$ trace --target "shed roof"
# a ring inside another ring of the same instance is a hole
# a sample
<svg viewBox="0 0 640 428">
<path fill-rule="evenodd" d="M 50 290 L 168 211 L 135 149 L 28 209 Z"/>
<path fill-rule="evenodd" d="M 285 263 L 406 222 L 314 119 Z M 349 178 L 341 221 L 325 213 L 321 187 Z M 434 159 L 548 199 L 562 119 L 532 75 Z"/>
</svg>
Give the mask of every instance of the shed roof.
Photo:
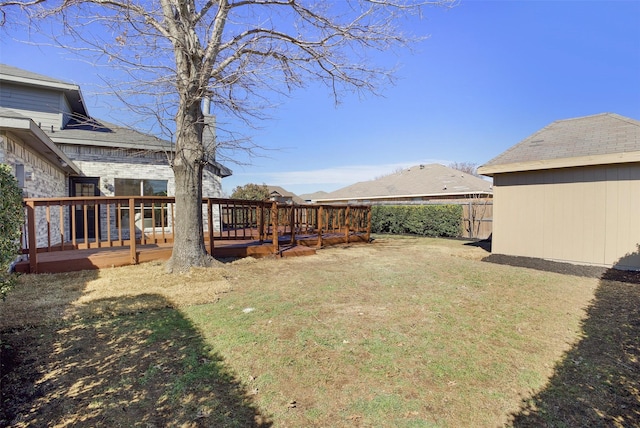
<svg viewBox="0 0 640 428">
<path fill-rule="evenodd" d="M 463 172 L 439 164 L 415 165 L 390 175 L 384 176 L 375 180 L 360 182 L 332 192 L 316 200 L 317 202 L 343 200 L 353 200 L 357 199 L 364 200 L 397 197 L 452 196 L 460 196 L 474 194 L 490 194 L 492 184 L 485 180 Z"/>
<path fill-rule="evenodd" d="M 556 121 L 518 143 L 480 167 L 477 172 L 490 176 L 496 173 L 512 172 L 604 164 L 634 162 L 640 161 L 640 121 L 611 113 L 604 113 L 595 115 Z"/>
</svg>

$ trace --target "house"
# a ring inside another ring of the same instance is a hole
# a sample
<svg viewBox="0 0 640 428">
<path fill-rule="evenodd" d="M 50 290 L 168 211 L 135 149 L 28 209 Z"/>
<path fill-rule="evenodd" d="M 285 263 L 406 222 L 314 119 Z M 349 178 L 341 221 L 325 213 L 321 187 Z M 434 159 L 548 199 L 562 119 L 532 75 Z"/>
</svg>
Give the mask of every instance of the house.
<svg viewBox="0 0 640 428">
<path fill-rule="evenodd" d="M 312 201 L 318 203 L 362 203 L 371 204 L 409 202 L 446 202 L 466 200 L 470 198 L 490 198 L 492 194 L 491 183 L 478 177 L 438 164 L 426 164 L 413 166 L 371 181 L 360 182 L 329 193 Z"/>
<path fill-rule="evenodd" d="M 269 200 L 281 203 L 292 204 L 304 204 L 305 201 L 293 193 L 290 192 L 281 187 L 277 186 L 267 186 L 269 193 Z"/>
<path fill-rule="evenodd" d="M 0 161 L 11 165 L 26 197 L 103 196 L 124 196 L 175 195 L 175 185 L 170 160 L 173 153 L 173 143 L 135 130 L 96 119 L 90 116 L 79 86 L 74 84 L 0 63 Z M 222 196 L 221 181 L 223 177 L 231 175 L 231 171 L 215 161 L 215 151 L 211 150 L 209 159 L 203 171 L 203 197 L 218 197 Z M 205 130 L 211 141 L 204 142 L 213 148 L 213 116 L 206 116 L 206 122 L 211 125 Z M 143 227 L 149 226 L 151 212 L 137 213 L 144 221 Z M 77 224 L 79 236 L 83 233 L 81 224 Z M 96 232 L 90 229 L 90 236 Z"/>
<path fill-rule="evenodd" d="M 310 203 L 315 200 L 324 199 L 328 193 L 329 192 L 321 191 L 315 191 L 317 192 L 303 194 L 299 195 L 300 198 L 306 202 L 304 203 Z"/>
<path fill-rule="evenodd" d="M 610 113 L 606 113 L 554 122 L 518 143 L 479 168 L 480 173 L 494 178 L 494 215 L 492 253 L 530 257 L 570 263 L 639 270 L 640 263 L 640 121 Z"/>
<path fill-rule="evenodd" d="M 357 183 L 327 194 L 311 201 L 315 203 L 328 204 L 339 203 L 380 205 L 385 204 L 457 204 L 463 206 L 462 223 L 462 237 L 486 239 L 491 235 L 492 200 L 492 186 L 491 182 L 470 174 L 435 163 L 416 165 L 376 179 Z"/>
<path fill-rule="evenodd" d="M 0 132 L 2 132 L 3 144 L 0 152 L 4 162 L 22 166 L 26 175 L 25 194 L 30 197 L 99 195 L 108 196 L 126 196 L 145 195 L 145 189 L 153 194 L 174 195 L 174 182 L 169 160 L 173 151 L 171 142 L 121 126 L 98 120 L 89 115 L 79 86 L 0 63 Z M 229 170 L 215 161 L 214 155 L 206 165 L 203 175 L 203 194 L 207 197 L 219 197 L 221 193 L 221 179 L 232 174 Z M 52 171 L 65 172 L 69 179 L 60 180 L 60 175 L 54 174 L 50 177 Z"/>
</svg>

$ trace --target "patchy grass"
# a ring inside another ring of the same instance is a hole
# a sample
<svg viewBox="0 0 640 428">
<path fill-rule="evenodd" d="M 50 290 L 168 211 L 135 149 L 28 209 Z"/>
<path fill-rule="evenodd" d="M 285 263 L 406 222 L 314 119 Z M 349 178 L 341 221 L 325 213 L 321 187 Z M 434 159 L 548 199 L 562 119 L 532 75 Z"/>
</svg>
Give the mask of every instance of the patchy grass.
<svg viewBox="0 0 640 428">
<path fill-rule="evenodd" d="M 165 275 L 159 263 L 73 274 L 26 276 L 0 307 L 0 325 L 2 344 L 2 421 L 13 426 L 354 426 L 435 427 L 480 426 L 640 426 L 639 359 L 638 347 L 640 294 L 638 285 L 573 276 L 482 262 L 487 253 L 461 241 L 403 237 L 379 237 L 373 244 L 324 249 L 315 256 L 287 259 L 240 260 L 212 269 L 193 270 L 189 275 Z"/>
</svg>

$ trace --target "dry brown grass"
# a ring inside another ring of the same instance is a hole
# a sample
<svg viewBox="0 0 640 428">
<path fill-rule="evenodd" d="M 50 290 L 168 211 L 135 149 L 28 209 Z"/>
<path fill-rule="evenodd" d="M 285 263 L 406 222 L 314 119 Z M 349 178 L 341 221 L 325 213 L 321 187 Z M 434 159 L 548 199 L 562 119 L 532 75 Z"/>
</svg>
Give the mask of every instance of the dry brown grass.
<svg viewBox="0 0 640 428">
<path fill-rule="evenodd" d="M 482 262 L 487 252 L 459 241 L 404 237 L 378 237 L 373 244 L 322 249 L 316 256 L 287 259 L 240 260 L 213 269 L 195 270 L 187 275 L 165 275 L 160 263 L 74 274 L 25 277 L 0 310 L 1 339 L 12 349 L 7 361 L 15 366 L 2 380 L 16 385 L 13 395 L 24 397 L 5 403 L 5 414 L 15 425 L 86 426 L 400 426 L 639 426 L 639 357 L 638 345 L 640 292 L 635 285 Z M 617 314 L 614 302 L 624 300 Z"/>
<path fill-rule="evenodd" d="M 162 296 L 162 306 L 178 307 L 216 302 L 225 293 L 231 290 L 232 285 L 228 278 L 229 272 L 223 267 L 207 269 L 201 268 L 192 269 L 189 273 L 172 275 L 165 272 L 161 263 L 154 262 L 133 266 L 129 266 L 93 271 L 87 271 L 59 274 L 49 274 L 22 276 L 18 288 L 4 301 L 0 315 L 0 331 L 25 325 L 37 326 L 47 322 L 57 322 L 80 316 L 98 316 L 106 314 L 113 315 L 143 310 L 158 309 L 158 299 L 135 299 L 137 306 L 120 307 L 117 302 L 122 299 L 150 295 Z"/>
</svg>

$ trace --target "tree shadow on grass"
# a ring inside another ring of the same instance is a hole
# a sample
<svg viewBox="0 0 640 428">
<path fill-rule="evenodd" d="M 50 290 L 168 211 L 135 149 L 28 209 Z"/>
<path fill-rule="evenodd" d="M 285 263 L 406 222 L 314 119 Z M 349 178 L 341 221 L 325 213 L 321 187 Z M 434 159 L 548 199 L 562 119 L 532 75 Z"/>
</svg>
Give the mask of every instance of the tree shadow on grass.
<svg viewBox="0 0 640 428">
<path fill-rule="evenodd" d="M 267 427 L 272 425 L 253 405 L 243 386 L 225 366 L 223 358 L 207 345 L 194 325 L 160 295 L 149 294 L 132 297 L 100 300 L 88 304 L 88 309 L 71 320 L 51 325 L 5 331 L 2 335 L 3 345 L 8 351 L 3 352 L 2 407 L 0 425 L 20 426 L 96 426 Z"/>
<path fill-rule="evenodd" d="M 554 374 L 544 389 L 523 403 L 520 411 L 511 416 L 514 427 L 640 427 L 640 274 L 610 269 L 603 273 L 592 303 L 582 324 L 583 338 L 564 357 L 556 366 Z"/>
</svg>

